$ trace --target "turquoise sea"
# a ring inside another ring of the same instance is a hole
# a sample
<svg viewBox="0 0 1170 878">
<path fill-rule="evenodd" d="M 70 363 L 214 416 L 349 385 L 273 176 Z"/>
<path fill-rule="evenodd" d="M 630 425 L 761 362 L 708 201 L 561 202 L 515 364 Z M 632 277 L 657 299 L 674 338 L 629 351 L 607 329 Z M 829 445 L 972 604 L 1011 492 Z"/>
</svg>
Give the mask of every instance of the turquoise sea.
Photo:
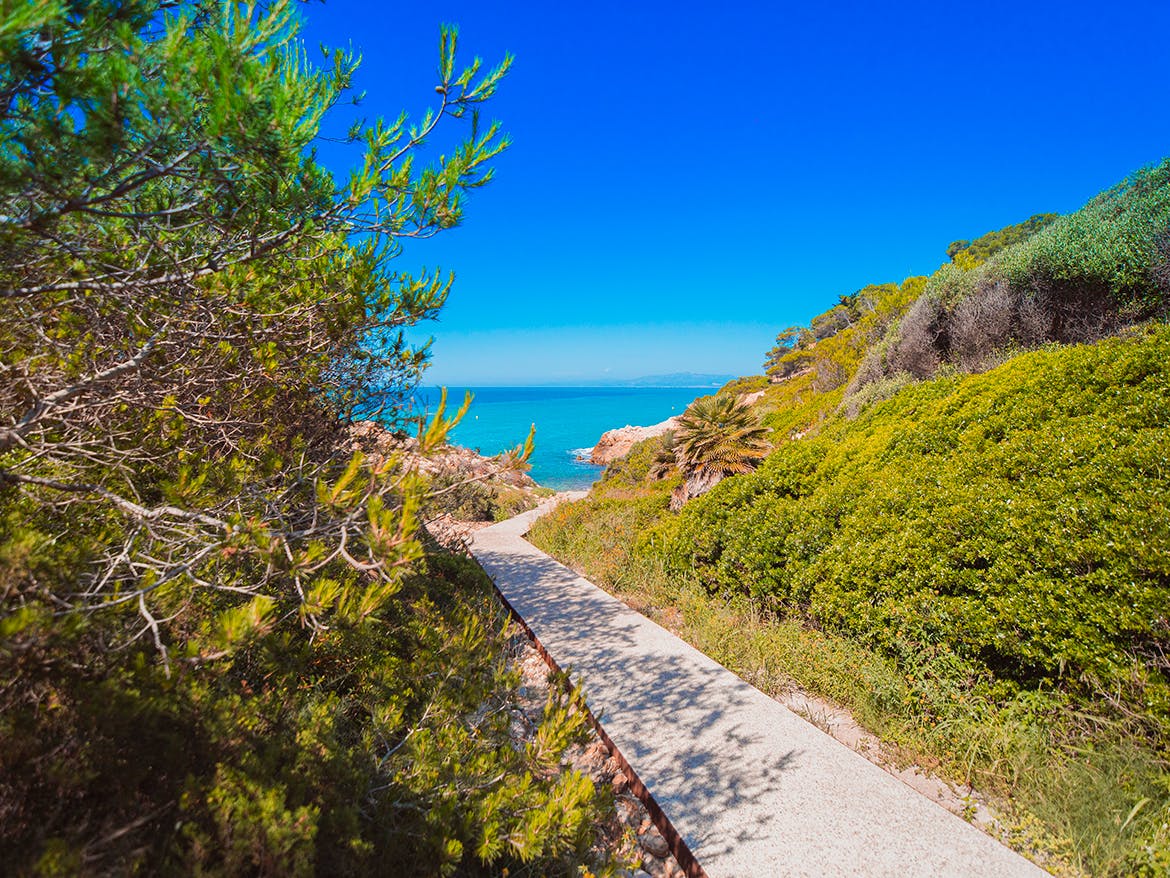
<svg viewBox="0 0 1170 878">
<path fill-rule="evenodd" d="M 522 443 L 531 425 L 536 424 L 535 449 L 531 458 L 531 476 L 541 485 L 560 490 L 587 488 L 600 474 L 602 468 L 577 459 L 588 452 L 604 431 L 627 425 L 649 426 L 681 413 L 697 397 L 714 392 L 716 388 L 535 387 L 493 387 L 449 388 L 449 408 L 457 408 L 468 389 L 475 398 L 465 419 L 455 429 L 451 441 L 490 456 Z M 439 397 L 438 388 L 420 388 L 416 395 L 420 406 L 433 412 Z"/>
</svg>

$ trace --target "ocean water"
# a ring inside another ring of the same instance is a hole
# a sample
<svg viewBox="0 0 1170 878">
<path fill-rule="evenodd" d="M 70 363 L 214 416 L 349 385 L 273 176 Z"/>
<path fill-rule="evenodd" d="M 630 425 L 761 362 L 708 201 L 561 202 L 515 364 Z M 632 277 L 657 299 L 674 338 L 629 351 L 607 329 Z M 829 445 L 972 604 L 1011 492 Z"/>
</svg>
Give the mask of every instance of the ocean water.
<svg viewBox="0 0 1170 878">
<path fill-rule="evenodd" d="M 485 455 L 495 455 L 524 441 L 532 424 L 536 425 L 535 446 L 531 459 L 530 475 L 541 485 L 559 490 L 587 488 L 598 478 L 603 468 L 581 460 L 605 431 L 627 425 L 647 426 L 681 413 L 697 397 L 715 392 L 715 388 L 503 387 L 449 388 L 448 410 L 457 409 L 467 389 L 475 397 L 468 413 L 452 434 L 453 443 L 478 450 Z M 420 388 L 417 394 L 419 406 L 433 412 L 439 398 L 438 388 Z"/>
</svg>

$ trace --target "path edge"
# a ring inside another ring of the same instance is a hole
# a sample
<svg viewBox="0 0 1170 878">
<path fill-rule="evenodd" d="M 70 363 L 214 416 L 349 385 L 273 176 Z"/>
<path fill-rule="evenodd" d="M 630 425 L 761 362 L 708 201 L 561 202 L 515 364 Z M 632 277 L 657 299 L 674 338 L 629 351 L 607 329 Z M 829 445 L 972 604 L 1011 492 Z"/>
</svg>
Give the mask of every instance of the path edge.
<svg viewBox="0 0 1170 878">
<path fill-rule="evenodd" d="M 636 771 L 605 730 L 601 722 L 587 704 L 582 690 L 575 686 L 523 617 L 506 598 L 490 574 L 479 561 L 471 547 L 467 546 L 469 556 L 476 562 L 491 584 L 495 596 L 513 620 L 518 624 L 549 668 L 564 680 L 570 695 L 584 713 L 592 727 L 619 763 L 629 782 L 629 788 L 647 809 L 650 819 L 663 836 L 672 854 L 688 878 L 709 878 L 691 850 L 646 786 Z M 528 528 L 519 537 L 525 540 Z M 540 509 L 542 514 L 549 509 Z"/>
</svg>

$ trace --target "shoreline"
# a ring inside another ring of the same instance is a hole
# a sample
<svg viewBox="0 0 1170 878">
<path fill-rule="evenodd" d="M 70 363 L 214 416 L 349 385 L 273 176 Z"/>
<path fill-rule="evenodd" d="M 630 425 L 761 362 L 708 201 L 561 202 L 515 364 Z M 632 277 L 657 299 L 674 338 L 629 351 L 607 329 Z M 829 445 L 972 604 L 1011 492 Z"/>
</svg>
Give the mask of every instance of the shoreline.
<svg viewBox="0 0 1170 878">
<path fill-rule="evenodd" d="M 686 387 L 599 387 L 575 388 L 564 386 L 520 385 L 509 387 L 471 387 L 475 398 L 466 418 L 452 431 L 451 442 L 489 454 L 514 446 L 524 438 L 532 424 L 536 424 L 536 448 L 531 460 L 533 477 L 540 485 L 556 489 L 585 489 L 598 479 L 605 461 L 592 456 L 603 434 L 626 425 L 654 425 L 683 412 L 697 397 L 714 392 L 718 388 L 702 385 Z M 458 399 L 463 390 L 452 388 L 448 393 Z M 424 395 L 435 397 L 435 391 L 426 388 Z"/>
</svg>

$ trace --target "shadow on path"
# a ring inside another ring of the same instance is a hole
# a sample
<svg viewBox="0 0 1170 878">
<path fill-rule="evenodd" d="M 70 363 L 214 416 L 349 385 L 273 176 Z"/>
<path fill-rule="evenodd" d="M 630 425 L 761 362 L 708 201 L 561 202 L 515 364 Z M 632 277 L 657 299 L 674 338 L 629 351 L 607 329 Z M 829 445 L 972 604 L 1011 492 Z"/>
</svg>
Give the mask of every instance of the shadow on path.
<svg viewBox="0 0 1170 878">
<path fill-rule="evenodd" d="M 537 513 L 530 513 L 475 533 L 470 548 L 504 598 L 556 664 L 570 673 L 605 735 L 633 769 L 682 841 L 712 878 L 743 875 L 976 876 L 1042 876 L 1046 873 L 892 777 L 695 649 L 532 546 L 522 537 Z"/>
</svg>

